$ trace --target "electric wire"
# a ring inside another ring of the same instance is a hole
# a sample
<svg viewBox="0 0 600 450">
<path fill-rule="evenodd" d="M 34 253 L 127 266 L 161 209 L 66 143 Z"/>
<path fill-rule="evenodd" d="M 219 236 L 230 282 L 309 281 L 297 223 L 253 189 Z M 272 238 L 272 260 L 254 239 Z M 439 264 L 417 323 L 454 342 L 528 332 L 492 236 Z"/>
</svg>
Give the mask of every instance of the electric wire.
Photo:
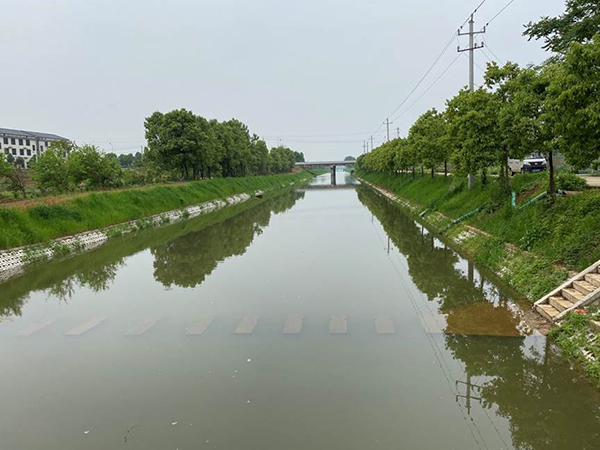
<svg viewBox="0 0 600 450">
<path fill-rule="evenodd" d="M 513 3 L 514 3 L 515 0 L 510 0 L 503 8 L 486 23 L 486 26 L 488 26 L 499 16 Z"/>
<path fill-rule="evenodd" d="M 392 120 L 396 120 L 404 115 L 417 103 L 431 90 L 448 71 L 453 67 L 456 62 L 460 57 L 459 53 L 455 58 L 437 78 L 433 82 L 417 99 L 402 112 Z"/>
</svg>

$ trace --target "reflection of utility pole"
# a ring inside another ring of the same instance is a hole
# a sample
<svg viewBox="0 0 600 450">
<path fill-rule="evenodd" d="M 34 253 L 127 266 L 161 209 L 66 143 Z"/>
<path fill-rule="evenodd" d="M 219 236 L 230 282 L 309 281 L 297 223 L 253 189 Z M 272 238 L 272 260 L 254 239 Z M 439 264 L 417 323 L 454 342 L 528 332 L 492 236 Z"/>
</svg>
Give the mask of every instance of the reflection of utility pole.
<svg viewBox="0 0 600 450">
<path fill-rule="evenodd" d="M 457 403 L 461 397 L 466 399 L 466 405 L 468 413 L 470 416 L 471 404 L 471 400 L 475 400 L 479 401 L 483 400 L 479 397 L 473 397 L 471 391 L 472 393 L 472 388 L 477 388 L 479 391 L 482 387 L 471 383 L 471 376 L 467 374 L 467 381 L 465 382 L 458 380 L 456 382 L 456 387 L 460 383 L 466 385 L 466 395 L 462 395 L 458 394 L 456 396 Z"/>
</svg>

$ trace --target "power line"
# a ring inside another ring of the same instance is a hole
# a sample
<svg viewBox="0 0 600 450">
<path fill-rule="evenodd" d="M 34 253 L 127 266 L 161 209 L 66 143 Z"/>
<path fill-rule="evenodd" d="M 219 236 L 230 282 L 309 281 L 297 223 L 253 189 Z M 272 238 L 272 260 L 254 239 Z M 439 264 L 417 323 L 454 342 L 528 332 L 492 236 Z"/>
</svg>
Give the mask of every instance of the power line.
<svg viewBox="0 0 600 450">
<path fill-rule="evenodd" d="M 486 26 L 487 26 L 491 23 L 507 9 L 515 0 L 510 0 L 508 4 L 507 4 L 494 16 L 487 22 Z"/>
<path fill-rule="evenodd" d="M 404 111 L 394 118 L 396 120 L 404 115 L 430 91 L 437 83 L 450 69 L 462 55 L 458 54 L 455 58 L 446 68 L 420 96 L 410 105 Z"/>
<path fill-rule="evenodd" d="M 485 39 L 484 37 L 484 41 L 486 49 L 496 58 L 496 60 L 502 64 L 504 64 L 502 59 L 497 56 L 489 46 L 489 45 Z"/>
</svg>

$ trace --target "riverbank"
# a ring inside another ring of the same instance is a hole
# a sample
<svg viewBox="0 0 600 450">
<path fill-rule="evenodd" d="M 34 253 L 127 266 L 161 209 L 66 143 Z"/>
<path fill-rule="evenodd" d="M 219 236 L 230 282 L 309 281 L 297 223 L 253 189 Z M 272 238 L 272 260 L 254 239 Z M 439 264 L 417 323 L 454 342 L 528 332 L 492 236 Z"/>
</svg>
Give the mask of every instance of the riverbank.
<svg viewBox="0 0 600 450">
<path fill-rule="evenodd" d="M 507 205 L 498 207 L 496 185 L 478 186 L 472 191 L 466 190 L 464 182 L 442 177 L 396 177 L 389 175 L 361 173 L 361 179 L 414 215 L 431 229 L 444 234 L 460 249 L 480 264 L 493 272 L 532 303 L 568 279 L 571 274 L 599 259 L 600 239 L 597 228 L 600 218 L 600 196 L 594 192 L 559 198 L 553 207 L 541 202 L 518 209 L 545 189 L 542 176 L 520 176 L 513 179 L 513 188 L 517 193 L 517 208 Z M 552 336 L 565 336 L 555 340 L 568 358 L 581 362 L 592 379 L 600 382 L 600 354 L 593 353 L 597 346 L 582 346 L 580 336 L 593 332 L 587 321 L 579 320 L 577 333 L 571 333 L 573 319 L 565 321 Z M 594 358 L 590 359 L 590 350 Z M 464 217 L 460 223 L 455 222 Z"/>
<path fill-rule="evenodd" d="M 76 233 L 65 232 L 66 236 L 34 243 L 0 252 L 0 281 L 6 280 L 22 273 L 27 266 L 84 252 L 104 245 L 109 239 L 145 229 L 177 222 L 212 212 L 247 201 L 266 192 L 270 197 L 270 192 L 305 182 L 311 177 L 306 172 L 272 177 L 257 177 L 242 179 L 216 180 L 170 188 L 176 192 L 164 192 L 164 188 L 155 188 L 161 192 L 147 191 L 145 198 L 122 196 L 126 192 L 109 194 L 112 198 L 99 198 L 101 194 L 88 197 L 89 200 L 96 198 L 96 203 L 90 203 L 45 207 L 56 214 L 40 215 L 38 206 L 26 211 L 12 211 L 30 221 L 20 221 L 43 231 L 53 230 L 65 222 L 65 217 L 71 220 L 64 229 L 84 226 L 90 222 L 74 220 L 77 218 L 97 218 L 110 225 Z M 124 222 L 110 223 L 107 218 L 114 218 L 116 213 L 126 214 L 127 203 L 131 207 L 135 218 Z M 174 209 L 169 209 L 169 203 L 186 202 L 194 204 Z M 143 211 L 150 211 L 160 207 L 164 212 L 148 215 Z M 213 199 L 201 203 L 193 202 L 195 198 L 211 198 Z M 223 197 L 219 195 L 228 192 L 242 191 Z M 105 215 L 101 214 L 103 206 L 109 212 Z M 114 196 L 119 196 L 116 203 Z M 62 212 L 62 216 L 55 212 Z"/>
<path fill-rule="evenodd" d="M 272 189 L 310 179 L 310 174 L 302 172 L 295 174 L 235 178 L 215 179 L 172 186 L 159 186 L 142 190 L 111 191 L 94 193 L 81 197 L 73 198 L 55 205 L 37 205 L 26 209 L 0 208 L 0 249 L 7 249 L 27 245 L 44 243 L 58 238 L 144 218 L 153 215 L 243 193 Z"/>
</svg>

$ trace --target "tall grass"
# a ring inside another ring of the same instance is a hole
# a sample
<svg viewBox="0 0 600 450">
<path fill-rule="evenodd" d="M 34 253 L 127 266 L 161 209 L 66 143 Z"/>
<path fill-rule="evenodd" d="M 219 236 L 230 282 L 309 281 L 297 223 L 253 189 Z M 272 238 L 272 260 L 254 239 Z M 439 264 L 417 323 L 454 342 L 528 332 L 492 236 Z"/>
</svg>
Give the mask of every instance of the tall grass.
<svg viewBox="0 0 600 450">
<path fill-rule="evenodd" d="M 52 239 L 145 217 L 155 214 L 245 192 L 275 188 L 293 182 L 299 182 L 311 177 L 307 172 L 297 174 L 217 179 L 202 181 L 176 186 L 162 186 L 141 190 L 131 190 L 93 193 L 89 195 L 72 199 L 53 206 L 41 205 L 25 210 L 10 208 L 0 208 L 0 249 L 4 249 L 48 241 Z"/>
</svg>

